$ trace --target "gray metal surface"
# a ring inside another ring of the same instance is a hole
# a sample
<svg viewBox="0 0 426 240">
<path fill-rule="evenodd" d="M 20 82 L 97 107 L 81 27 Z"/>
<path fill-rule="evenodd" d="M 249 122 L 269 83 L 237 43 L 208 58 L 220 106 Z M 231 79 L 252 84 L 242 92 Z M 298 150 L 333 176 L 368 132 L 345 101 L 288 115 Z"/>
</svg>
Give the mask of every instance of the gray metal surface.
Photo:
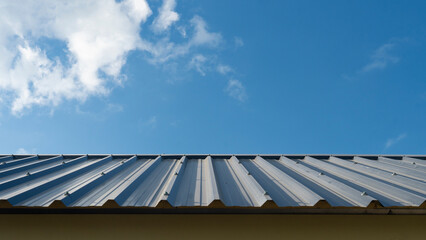
<svg viewBox="0 0 426 240">
<path fill-rule="evenodd" d="M 389 208 L 426 208 L 426 156 L 408 156 L 300 155 L 25 155 L 0 155 L 0 208 L 29 207 L 58 207 L 62 208 L 85 207 L 100 208 L 104 207 L 191 208 L 362 208 L 368 209 Z"/>
</svg>

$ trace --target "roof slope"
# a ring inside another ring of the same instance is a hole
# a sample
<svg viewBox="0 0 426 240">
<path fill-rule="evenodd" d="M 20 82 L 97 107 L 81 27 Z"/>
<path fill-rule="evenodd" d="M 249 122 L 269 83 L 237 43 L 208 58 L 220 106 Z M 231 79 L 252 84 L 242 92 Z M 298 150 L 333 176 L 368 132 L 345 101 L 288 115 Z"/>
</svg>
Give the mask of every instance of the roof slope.
<svg viewBox="0 0 426 240">
<path fill-rule="evenodd" d="M 426 209 L 426 156 L 405 156 L 303 155 L 24 155 L 0 155 L 0 208 L 33 207 L 42 207 L 79 208 L 83 207 L 102 208 L 108 207 L 119 208 L 125 207 L 150 208 L 246 208 L 304 209 L 315 208 L 327 209 L 338 208 L 378 209 L 389 208 L 405 208 Z"/>
</svg>

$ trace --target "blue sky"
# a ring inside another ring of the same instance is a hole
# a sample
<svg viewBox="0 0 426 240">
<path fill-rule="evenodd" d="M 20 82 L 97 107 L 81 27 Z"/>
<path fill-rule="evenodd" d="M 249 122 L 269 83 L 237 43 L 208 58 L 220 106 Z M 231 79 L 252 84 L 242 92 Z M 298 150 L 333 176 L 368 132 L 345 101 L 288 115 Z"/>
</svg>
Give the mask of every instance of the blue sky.
<svg viewBox="0 0 426 240">
<path fill-rule="evenodd" d="M 0 5 L 0 153 L 248 153 L 252 154 L 281 153 L 380 154 L 426 154 L 426 1 L 230 1 L 215 0 L 197 1 L 146 1 L 141 0 L 76 2 L 67 5 L 56 1 L 29 1 L 23 5 L 4 0 Z"/>
</svg>

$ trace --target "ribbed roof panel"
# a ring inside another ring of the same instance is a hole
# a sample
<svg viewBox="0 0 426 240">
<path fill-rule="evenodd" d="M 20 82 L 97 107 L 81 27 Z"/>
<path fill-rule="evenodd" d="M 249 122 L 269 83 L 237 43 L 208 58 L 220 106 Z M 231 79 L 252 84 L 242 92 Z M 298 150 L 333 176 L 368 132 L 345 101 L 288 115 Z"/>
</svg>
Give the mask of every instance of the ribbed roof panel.
<svg viewBox="0 0 426 240">
<path fill-rule="evenodd" d="M 426 156 L 328 155 L 25 155 L 0 155 L 0 207 L 6 208 L 23 207 L 98 208 L 107 207 L 124 208 L 289 208 L 425 208 L 426 192 Z"/>
</svg>

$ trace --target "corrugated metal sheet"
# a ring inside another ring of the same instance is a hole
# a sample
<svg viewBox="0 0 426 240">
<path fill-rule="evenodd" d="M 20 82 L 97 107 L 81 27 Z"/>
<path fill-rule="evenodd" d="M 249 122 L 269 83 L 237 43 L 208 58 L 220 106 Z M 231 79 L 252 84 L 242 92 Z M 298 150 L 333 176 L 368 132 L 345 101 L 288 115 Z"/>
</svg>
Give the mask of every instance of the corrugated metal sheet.
<svg viewBox="0 0 426 240">
<path fill-rule="evenodd" d="M 65 208 L 80 207 L 139 207 L 158 208 L 177 207 L 222 208 L 236 207 L 267 208 L 342 208 L 426 208 L 426 156 L 403 156 L 293 155 L 29 155 L 0 155 L 0 208 L 27 207 L 61 207 Z"/>
</svg>

